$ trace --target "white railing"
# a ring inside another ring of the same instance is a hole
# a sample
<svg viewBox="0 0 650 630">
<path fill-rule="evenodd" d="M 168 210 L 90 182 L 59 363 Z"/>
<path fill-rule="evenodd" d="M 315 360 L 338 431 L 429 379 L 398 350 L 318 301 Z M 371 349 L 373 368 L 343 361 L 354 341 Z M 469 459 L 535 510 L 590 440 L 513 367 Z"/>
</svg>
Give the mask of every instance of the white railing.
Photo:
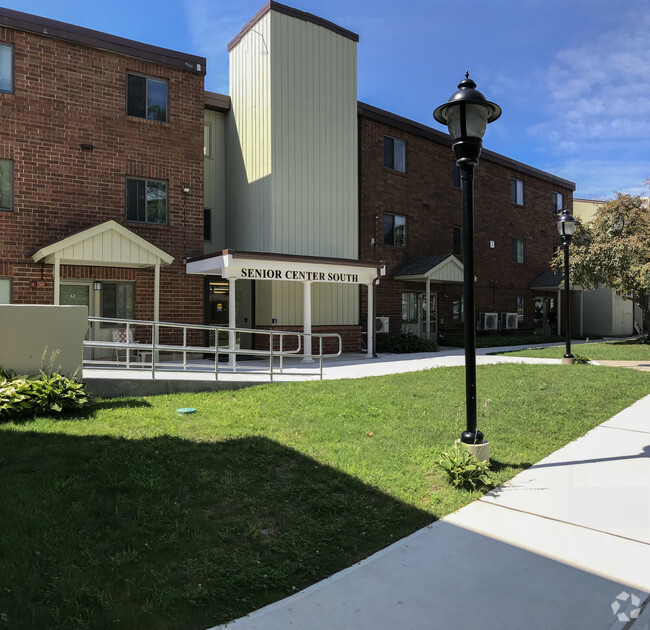
<svg viewBox="0 0 650 630">
<path fill-rule="evenodd" d="M 89 333 L 83 343 L 84 351 L 83 367 L 95 369 L 121 369 L 150 371 L 154 377 L 157 371 L 170 370 L 187 372 L 213 370 L 217 381 L 221 375 L 239 372 L 269 374 L 272 381 L 274 373 L 282 373 L 285 368 L 284 362 L 286 358 L 301 359 L 306 363 L 319 362 L 319 377 L 323 378 L 323 363 L 324 359 L 340 357 L 342 350 L 342 337 L 335 333 L 303 333 L 288 331 L 224 327 L 89 316 Z M 267 337 L 269 350 L 237 348 L 236 338 L 243 334 Z M 302 352 L 303 337 L 307 337 L 318 342 L 318 352 Z M 339 350 L 334 353 L 324 353 L 324 341 L 333 337 Z M 209 340 L 207 345 L 195 343 L 202 332 Z M 114 341 L 113 332 L 119 330 L 124 341 Z M 238 362 L 238 357 L 249 359 L 243 368 Z M 228 358 L 227 364 L 220 367 L 220 355 Z M 182 343 L 172 343 L 178 335 L 182 337 Z M 214 358 L 206 362 L 204 355 L 210 355 Z M 220 338 L 228 341 L 220 346 Z M 188 336 L 192 337 L 193 344 L 188 343 Z M 100 339 L 110 335 L 111 339 Z M 287 350 L 292 344 L 296 348 Z M 125 358 L 120 360 L 121 353 Z"/>
</svg>

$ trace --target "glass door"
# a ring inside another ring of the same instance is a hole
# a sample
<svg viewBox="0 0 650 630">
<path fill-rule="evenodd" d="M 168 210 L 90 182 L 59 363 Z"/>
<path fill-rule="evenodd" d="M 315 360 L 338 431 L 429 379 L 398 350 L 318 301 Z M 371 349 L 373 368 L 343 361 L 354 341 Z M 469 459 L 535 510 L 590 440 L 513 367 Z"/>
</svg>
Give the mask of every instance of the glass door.
<svg viewBox="0 0 650 630">
<path fill-rule="evenodd" d="M 427 338 L 437 342 L 437 293 L 430 293 L 430 302 L 428 306 L 426 303 L 426 294 L 418 293 L 419 313 L 420 337 Z M 429 333 L 427 333 L 427 322 L 429 322 Z"/>
</svg>

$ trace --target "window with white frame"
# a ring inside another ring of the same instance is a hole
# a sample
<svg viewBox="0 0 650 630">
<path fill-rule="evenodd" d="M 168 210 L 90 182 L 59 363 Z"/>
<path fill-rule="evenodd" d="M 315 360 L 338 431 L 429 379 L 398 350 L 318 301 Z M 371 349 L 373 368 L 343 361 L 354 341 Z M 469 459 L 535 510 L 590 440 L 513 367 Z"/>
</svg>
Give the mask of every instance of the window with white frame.
<svg viewBox="0 0 650 630">
<path fill-rule="evenodd" d="M 413 323 L 417 322 L 417 292 L 402 292 L 402 321 L 405 323 Z"/>
<path fill-rule="evenodd" d="M 0 92 L 9 93 L 13 93 L 13 46 L 5 44 L 0 44 Z"/>
<path fill-rule="evenodd" d="M 0 304 L 11 304 L 11 278 L 0 278 Z"/>
<path fill-rule="evenodd" d="M 102 282 L 101 299 L 101 317 L 124 319 L 135 319 L 135 284 L 132 282 Z"/>
<path fill-rule="evenodd" d="M 211 132 L 212 126 L 208 123 L 204 123 L 204 157 L 212 158 L 212 136 Z"/>
<path fill-rule="evenodd" d="M 563 209 L 563 196 L 561 193 L 553 192 L 553 212 L 557 214 L 558 213 Z"/>
<path fill-rule="evenodd" d="M 164 122 L 168 122 L 168 81 L 131 73 L 127 73 L 127 115 L 142 118 Z"/>
<path fill-rule="evenodd" d="M 516 179 L 511 179 L 511 203 L 518 205 L 524 205 L 524 181 Z"/>
<path fill-rule="evenodd" d="M 163 225 L 167 223 L 167 182 L 163 181 L 134 178 L 126 178 L 126 221 L 140 222 Z"/>
<path fill-rule="evenodd" d="M 406 169 L 405 160 L 406 143 L 401 140 L 387 136 L 384 136 L 384 154 L 383 163 L 384 167 L 400 172 L 404 173 Z"/>
<path fill-rule="evenodd" d="M 512 237 L 512 262 L 517 263 L 524 263 L 525 253 L 525 242 L 523 238 Z"/>
<path fill-rule="evenodd" d="M 464 304 L 462 295 L 452 295 L 452 317 L 453 321 L 458 322 L 464 322 Z"/>
<path fill-rule="evenodd" d="M 11 211 L 13 208 L 13 163 L 9 160 L 0 160 L 0 211 Z"/>
<path fill-rule="evenodd" d="M 400 215 L 384 214 L 384 245 L 398 247 L 406 247 L 406 218 Z"/>
</svg>

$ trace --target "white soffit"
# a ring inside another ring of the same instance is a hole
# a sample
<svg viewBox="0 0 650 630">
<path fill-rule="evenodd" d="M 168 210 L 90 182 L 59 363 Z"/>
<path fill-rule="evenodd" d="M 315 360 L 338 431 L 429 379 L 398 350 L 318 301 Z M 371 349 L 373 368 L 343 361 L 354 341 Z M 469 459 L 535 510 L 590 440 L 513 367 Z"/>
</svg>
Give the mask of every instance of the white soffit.
<svg viewBox="0 0 650 630">
<path fill-rule="evenodd" d="M 153 267 L 157 264 L 170 265 L 174 258 L 148 241 L 112 220 L 103 223 L 72 235 L 40 249 L 32 255 L 33 261 L 54 264 L 57 258 L 61 264 L 137 268 Z"/>
</svg>

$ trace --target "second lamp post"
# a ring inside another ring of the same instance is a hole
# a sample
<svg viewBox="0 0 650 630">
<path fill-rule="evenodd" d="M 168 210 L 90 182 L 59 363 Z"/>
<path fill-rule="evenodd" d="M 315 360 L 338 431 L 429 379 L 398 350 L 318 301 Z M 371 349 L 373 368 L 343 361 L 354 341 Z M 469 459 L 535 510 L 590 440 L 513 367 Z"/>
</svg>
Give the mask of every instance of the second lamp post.
<svg viewBox="0 0 650 630">
<path fill-rule="evenodd" d="M 502 110 L 498 105 L 487 100 L 467 74 L 458 86 L 458 90 L 450 97 L 449 101 L 436 109 L 433 114 L 434 119 L 439 123 L 447 125 L 452 142 L 452 147 L 461 176 L 463 203 L 463 242 L 464 292 L 463 296 L 466 388 L 466 429 L 461 436 L 461 442 L 468 444 L 483 444 L 484 436 L 477 426 L 476 361 L 475 303 L 474 270 L 474 195 L 473 184 L 474 168 L 478 164 L 482 146 L 482 139 L 488 123 L 495 121 L 501 114 Z"/>
<path fill-rule="evenodd" d="M 571 324 L 570 311 L 569 248 L 575 229 L 575 220 L 568 210 L 564 209 L 560 214 L 557 223 L 558 231 L 561 237 L 564 251 L 564 277 L 565 299 L 565 328 L 566 352 L 562 360 L 563 363 L 574 363 L 574 357 L 571 353 Z"/>
</svg>

